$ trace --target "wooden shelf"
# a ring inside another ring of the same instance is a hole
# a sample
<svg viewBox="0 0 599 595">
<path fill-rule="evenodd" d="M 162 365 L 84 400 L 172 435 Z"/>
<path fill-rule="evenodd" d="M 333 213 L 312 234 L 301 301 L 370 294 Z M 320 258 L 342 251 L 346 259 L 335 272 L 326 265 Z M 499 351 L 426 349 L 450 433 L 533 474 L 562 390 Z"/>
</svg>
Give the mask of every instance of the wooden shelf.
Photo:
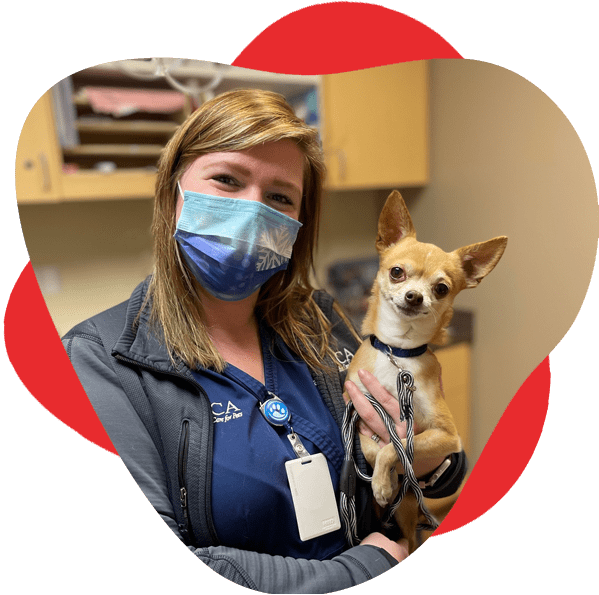
<svg viewBox="0 0 599 595">
<path fill-rule="evenodd" d="M 131 121 L 117 121 L 108 119 L 95 121 L 91 119 L 87 120 L 83 120 L 79 119 L 76 123 L 77 129 L 80 133 L 121 134 L 159 135 L 158 134 L 172 135 L 179 125 L 174 122 L 170 122 L 166 121 L 162 122 L 158 121 L 154 122 L 141 120 Z"/>
<path fill-rule="evenodd" d="M 289 98 L 307 91 L 311 88 L 320 84 L 321 77 L 317 75 L 300 75 L 280 74 L 248 69 L 227 65 L 195 60 L 183 60 L 180 65 L 172 69 L 169 73 L 177 80 L 184 83 L 190 80 L 196 80 L 200 85 L 208 83 L 217 73 L 223 74 L 223 79 L 217 88 L 219 93 L 235 88 L 269 88 L 282 94 Z M 137 80 L 141 87 L 156 80 L 151 78 L 156 67 L 150 62 L 145 60 L 124 60 L 122 61 L 105 63 L 83 72 L 93 76 L 93 71 L 104 76 L 109 73 L 116 77 L 121 76 L 127 77 L 127 72 L 132 72 L 146 80 Z"/>
<path fill-rule="evenodd" d="M 129 145 L 121 144 L 87 144 L 63 149 L 63 153 L 65 157 L 70 157 L 93 156 L 100 158 L 112 156 L 113 157 L 159 157 L 163 147 L 162 145 L 142 144 Z"/>
<path fill-rule="evenodd" d="M 87 107 L 91 108 L 91 104 L 86 96 L 80 93 L 73 97 L 73 104 L 77 107 Z"/>
</svg>

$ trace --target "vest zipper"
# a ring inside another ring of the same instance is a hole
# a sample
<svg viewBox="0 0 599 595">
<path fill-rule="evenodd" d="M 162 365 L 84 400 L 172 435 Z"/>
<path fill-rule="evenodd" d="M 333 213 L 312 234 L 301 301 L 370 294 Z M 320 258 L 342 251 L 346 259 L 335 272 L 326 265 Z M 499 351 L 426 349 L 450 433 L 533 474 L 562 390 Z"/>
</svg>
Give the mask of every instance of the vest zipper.
<svg viewBox="0 0 599 595">
<path fill-rule="evenodd" d="M 122 362 L 131 364 L 137 367 L 149 370 L 155 373 L 163 374 L 182 379 L 192 384 L 205 399 L 209 402 L 207 394 L 201 385 L 192 378 L 178 372 L 172 372 L 158 369 L 148 364 L 144 364 L 117 353 L 113 356 L 118 360 Z M 185 491 L 179 490 L 181 504 L 184 500 L 187 507 L 183 510 L 185 523 L 188 525 L 188 531 L 185 536 L 190 537 L 195 541 L 193 531 L 189 522 L 189 515 L 188 494 L 187 487 L 184 485 Z M 207 528 L 214 546 L 219 544 L 219 542 L 213 524 L 211 513 L 211 509 L 208 504 L 205 511 L 207 523 Z M 189 420 L 184 420 L 184 424 L 189 424 Z"/>
<path fill-rule="evenodd" d="M 180 503 L 182 508 L 184 523 L 179 527 L 186 543 L 191 543 L 195 540 L 190 525 L 189 520 L 188 499 L 187 494 L 186 477 L 187 463 L 189 444 L 189 420 L 184 420 L 182 426 L 182 431 L 179 444 L 178 459 L 178 474 L 180 493 Z"/>
</svg>

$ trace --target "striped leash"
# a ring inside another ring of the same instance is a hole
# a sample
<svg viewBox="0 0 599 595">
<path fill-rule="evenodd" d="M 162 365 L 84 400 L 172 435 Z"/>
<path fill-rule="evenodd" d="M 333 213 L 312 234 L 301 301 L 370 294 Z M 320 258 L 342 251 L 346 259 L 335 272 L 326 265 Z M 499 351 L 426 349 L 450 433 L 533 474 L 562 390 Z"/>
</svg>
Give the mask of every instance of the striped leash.
<svg viewBox="0 0 599 595">
<path fill-rule="evenodd" d="M 366 397 L 373 406 L 384 423 L 404 470 L 404 478 L 397 496 L 388 511 L 383 526 L 390 527 L 395 512 L 409 489 L 413 491 L 427 523 L 418 525 L 418 529 L 433 530 L 439 526 L 425 506 L 421 488 L 413 470 L 414 442 L 414 422 L 413 393 L 416 389 L 413 376 L 410 372 L 400 368 L 390 353 L 389 358 L 398 369 L 397 390 L 400 407 L 400 421 L 407 421 L 406 446 L 405 450 L 396 430 L 395 424 L 390 416 L 372 395 L 365 393 Z M 357 519 L 355 503 L 355 492 L 357 477 L 370 483 L 373 479 L 359 470 L 354 461 L 353 452 L 355 444 L 355 426 L 359 416 L 350 400 L 346 407 L 342 427 L 342 436 L 345 453 L 340 482 L 340 513 L 344 526 L 346 538 L 350 546 L 357 545 L 360 541 L 357 532 Z"/>
</svg>

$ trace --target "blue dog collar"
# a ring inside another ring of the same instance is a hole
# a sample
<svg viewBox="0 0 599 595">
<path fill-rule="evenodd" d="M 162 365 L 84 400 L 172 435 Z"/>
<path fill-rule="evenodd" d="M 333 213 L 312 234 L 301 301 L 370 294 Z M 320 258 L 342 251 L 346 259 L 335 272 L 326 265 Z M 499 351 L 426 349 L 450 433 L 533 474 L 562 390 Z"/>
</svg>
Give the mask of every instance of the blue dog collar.
<svg viewBox="0 0 599 595">
<path fill-rule="evenodd" d="M 425 353 L 428 348 L 427 344 L 411 349 L 404 349 L 395 347 L 391 347 L 383 343 L 373 335 L 370 335 L 370 340 L 373 347 L 386 354 L 391 354 L 396 357 L 403 358 L 416 357 Z"/>
</svg>

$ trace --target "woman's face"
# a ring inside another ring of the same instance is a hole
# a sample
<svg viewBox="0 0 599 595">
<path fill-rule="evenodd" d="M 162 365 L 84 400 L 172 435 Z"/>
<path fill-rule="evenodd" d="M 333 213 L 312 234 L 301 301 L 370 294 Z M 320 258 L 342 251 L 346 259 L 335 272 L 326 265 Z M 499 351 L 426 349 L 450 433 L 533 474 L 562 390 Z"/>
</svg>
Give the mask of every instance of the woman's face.
<svg viewBox="0 0 599 595">
<path fill-rule="evenodd" d="M 221 152 L 210 153 L 199 157 L 190 165 L 181 178 L 180 183 L 182 190 L 218 196 L 243 199 L 261 202 L 297 220 L 299 219 L 303 190 L 304 155 L 292 140 L 281 140 L 260 145 L 243 151 Z M 179 192 L 176 208 L 176 216 L 178 221 L 183 205 L 183 198 Z"/>
</svg>

